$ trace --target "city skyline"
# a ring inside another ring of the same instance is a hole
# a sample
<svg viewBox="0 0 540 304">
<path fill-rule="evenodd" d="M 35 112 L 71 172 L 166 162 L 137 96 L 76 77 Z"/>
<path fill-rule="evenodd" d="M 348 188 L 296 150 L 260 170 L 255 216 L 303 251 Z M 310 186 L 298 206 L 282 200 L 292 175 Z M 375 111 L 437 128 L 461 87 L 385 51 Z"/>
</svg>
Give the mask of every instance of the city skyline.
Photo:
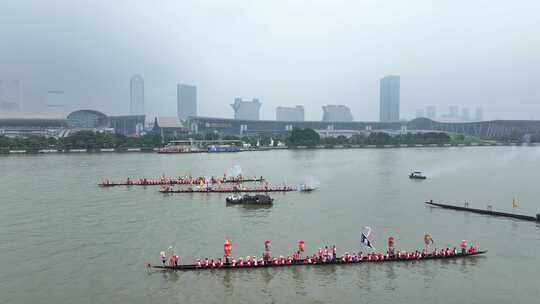
<svg viewBox="0 0 540 304">
<path fill-rule="evenodd" d="M 461 120 L 465 121 L 472 119 L 478 121 L 483 119 L 483 109 L 477 106 L 473 118 L 471 109 L 466 107 L 461 110 L 468 111 L 467 114 L 458 115 L 459 107 L 455 105 L 449 105 L 449 114 L 444 114 L 440 116 L 436 116 L 436 106 L 428 106 L 424 108 L 415 108 L 415 115 L 401 117 L 402 120 L 409 120 L 420 117 L 426 117 L 434 120 L 441 119 L 444 121 L 456 121 Z M 210 115 L 200 115 L 197 111 L 197 87 L 179 83 L 181 84 L 177 84 L 176 100 L 177 114 L 180 119 L 185 119 L 190 116 L 202 116 L 213 117 Z M 130 93 L 129 114 L 134 115 L 145 114 L 144 105 L 144 80 L 141 75 L 135 74 L 130 79 Z M 65 92 L 60 90 L 49 90 L 47 93 L 47 100 L 45 113 L 68 113 L 64 98 Z M 383 81 L 397 77 L 397 91 L 398 113 L 400 105 L 399 97 L 400 93 L 400 77 L 397 75 L 390 75 L 382 78 L 379 82 L 380 89 L 379 100 L 379 121 L 381 121 L 382 109 L 381 110 L 382 103 Z M 181 87 L 186 91 L 194 89 L 194 93 L 186 93 L 194 96 L 194 100 L 190 101 L 185 105 L 181 105 Z M 293 106 L 277 106 L 275 120 L 285 120 L 277 118 L 277 112 L 281 110 L 284 113 L 289 110 L 298 110 L 298 106 L 302 108 L 302 117 L 304 117 L 304 107 L 300 105 Z M 22 100 L 22 91 L 19 80 L 3 81 L 8 84 L 14 82 L 18 83 L 19 96 Z M 5 114 L 14 113 L 20 111 L 20 100 L 19 105 L 19 110 L 3 110 L 0 106 L 0 111 Z M 181 113 L 180 109 L 186 107 L 190 108 L 185 115 Z M 164 116 L 157 113 L 153 115 L 148 116 L 153 117 Z M 120 112 L 120 114 L 126 115 L 128 112 Z M 272 120 L 272 118 L 262 118 L 265 120 Z M 229 118 L 226 114 L 220 117 Z M 317 121 L 317 119 L 307 119 L 313 121 Z M 28 115 L 36 112 L 27 112 Z M 323 105 L 323 117 L 325 107 Z M 352 113 L 346 104 L 347 109 Z M 71 110 L 79 109 L 75 107 Z M 469 117 L 464 119 L 465 115 Z"/>
<path fill-rule="evenodd" d="M 448 113 L 440 116 L 436 116 L 436 106 L 431 106 L 416 108 L 415 115 L 409 118 L 400 118 L 400 75 L 389 75 L 380 79 L 379 84 L 380 88 L 379 101 L 379 121 L 392 122 L 403 120 L 411 120 L 415 118 L 424 117 L 444 122 L 456 122 L 479 121 L 483 120 L 483 108 L 476 106 L 473 116 L 471 108 L 452 105 L 448 106 Z M 22 92 L 20 80 L 12 80 L 10 81 L 0 81 L 0 113 L 7 114 L 21 112 L 20 106 Z M 177 112 L 177 117 L 182 120 L 186 120 L 191 116 L 198 116 L 197 107 L 197 86 L 178 83 L 177 88 L 177 96 L 176 100 Z M 141 75 L 135 74 L 130 79 L 130 115 L 145 115 L 144 104 L 144 80 Z M 261 104 L 257 98 L 252 101 L 245 101 L 237 97 L 232 105 L 234 112 L 234 119 L 246 119 L 259 120 Z M 330 104 L 322 107 L 323 113 L 322 121 L 354 121 L 352 112 L 347 105 L 334 105 Z M 61 90 L 48 90 L 47 95 L 47 109 L 43 114 L 68 114 L 67 107 L 65 101 L 65 92 Z M 279 106 L 275 108 L 275 121 L 305 121 L 305 108 L 301 105 L 293 106 Z M 11 103 L 5 103 L 10 98 L 14 98 L 19 102 Z M 165 116 L 156 114 L 148 116 L 149 120 L 153 117 Z M 226 114 L 218 117 L 228 118 Z M 39 113 L 25 112 L 30 115 Z M 17 94 L 8 94 L 15 90 Z M 317 119 L 308 119 L 308 121 L 317 121 Z M 391 114 L 395 118 L 388 118 Z M 199 115 L 201 116 L 212 117 L 207 115 Z M 383 119 L 383 115 L 389 116 Z M 7 98 L 5 96 L 16 96 Z M 14 109 L 13 104 L 17 105 Z"/>
<path fill-rule="evenodd" d="M 68 1 L 54 8 L 43 1 L 7 0 L 0 4 L 0 33 L 6 46 L 0 55 L 0 79 L 19 79 L 23 82 L 24 110 L 44 111 L 47 91 L 51 88 L 60 88 L 70 93 L 65 99 L 71 108 L 92 108 L 123 115 L 129 100 L 129 77 L 136 71 L 145 77 L 145 99 L 152 102 L 145 106 L 149 116 L 162 115 L 176 111 L 175 85 L 179 82 L 192 83 L 201 88 L 198 98 L 200 115 L 210 116 L 231 115 L 228 104 L 237 96 L 258 96 L 265 104 L 261 119 L 271 119 L 277 106 L 304 105 L 306 120 L 320 119 L 320 106 L 331 103 L 347 104 L 357 120 L 379 120 L 378 80 L 386 74 L 402 75 L 401 118 L 413 118 L 419 105 L 434 105 L 441 109 L 457 103 L 467 106 L 477 105 L 485 109 L 485 119 L 495 118 L 522 119 L 540 118 L 540 97 L 535 87 L 540 78 L 540 41 L 523 39 L 519 33 L 536 36 L 540 24 L 535 13 L 540 7 L 538 1 L 524 1 L 518 8 L 510 3 L 499 3 L 499 9 L 485 10 L 481 2 L 473 0 L 465 15 L 460 6 L 451 1 L 440 1 L 437 5 L 428 7 L 416 1 L 375 6 L 360 2 L 344 1 L 337 5 L 326 3 L 298 3 L 283 7 L 266 1 L 254 6 L 235 0 L 224 9 L 218 2 L 165 2 L 157 5 L 149 1 L 132 6 L 101 1 Z M 520 17 L 506 23 L 509 12 Z M 20 20 L 34 20 L 21 27 Z M 96 24 L 105 27 L 108 31 L 97 30 Z M 419 48 L 415 41 L 421 41 L 426 47 Z M 238 56 L 238 45 L 242 45 L 242 56 Z M 516 52 L 508 52 L 504 46 L 510 46 Z M 180 12 L 190 11 L 188 18 Z M 213 37 L 211 42 L 200 37 Z M 308 9 L 310 14 L 298 14 Z"/>
</svg>

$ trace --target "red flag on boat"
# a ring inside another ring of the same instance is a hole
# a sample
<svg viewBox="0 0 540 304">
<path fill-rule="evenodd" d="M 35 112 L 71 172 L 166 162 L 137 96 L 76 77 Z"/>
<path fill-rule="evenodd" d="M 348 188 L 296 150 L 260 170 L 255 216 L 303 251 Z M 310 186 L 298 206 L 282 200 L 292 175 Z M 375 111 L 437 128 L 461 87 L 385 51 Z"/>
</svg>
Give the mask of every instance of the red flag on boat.
<svg viewBox="0 0 540 304">
<path fill-rule="evenodd" d="M 226 239 L 228 240 L 225 240 L 224 247 L 224 255 L 225 257 L 229 257 L 231 253 L 232 245 L 230 241 L 230 240 Z"/>
<path fill-rule="evenodd" d="M 264 243 L 265 247 L 265 251 L 269 252 L 271 249 L 271 242 L 270 240 L 266 240 Z"/>
<path fill-rule="evenodd" d="M 394 247 L 395 239 L 397 239 L 393 236 L 389 236 L 391 237 L 388 237 L 388 246 L 389 248 L 393 248 Z"/>
</svg>

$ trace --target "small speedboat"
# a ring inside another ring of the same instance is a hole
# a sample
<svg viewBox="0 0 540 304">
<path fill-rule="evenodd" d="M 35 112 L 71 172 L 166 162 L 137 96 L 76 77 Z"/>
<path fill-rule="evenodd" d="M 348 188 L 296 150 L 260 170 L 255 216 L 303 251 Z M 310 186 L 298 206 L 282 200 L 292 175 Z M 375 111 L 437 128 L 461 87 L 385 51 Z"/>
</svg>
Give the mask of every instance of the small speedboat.
<svg viewBox="0 0 540 304">
<path fill-rule="evenodd" d="M 233 204 L 243 204 L 264 205 L 270 205 L 273 203 L 273 199 L 269 196 L 264 194 L 249 195 L 247 194 L 245 195 L 233 195 L 226 198 L 226 203 Z"/>
<path fill-rule="evenodd" d="M 424 175 L 421 174 L 423 173 L 419 171 L 416 171 L 412 172 L 409 176 L 410 179 L 425 179 L 428 178 Z"/>
</svg>

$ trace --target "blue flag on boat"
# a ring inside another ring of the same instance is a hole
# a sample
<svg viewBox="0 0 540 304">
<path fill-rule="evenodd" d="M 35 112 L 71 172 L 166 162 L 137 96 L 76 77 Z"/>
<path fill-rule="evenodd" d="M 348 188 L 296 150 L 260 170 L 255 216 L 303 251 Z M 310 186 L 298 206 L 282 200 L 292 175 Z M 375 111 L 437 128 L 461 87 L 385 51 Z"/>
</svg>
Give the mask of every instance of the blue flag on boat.
<svg viewBox="0 0 540 304">
<path fill-rule="evenodd" d="M 364 233 L 362 233 L 361 236 L 361 244 L 372 249 L 374 249 L 374 248 L 371 243 L 370 241 Z"/>
<path fill-rule="evenodd" d="M 372 229 L 368 226 L 365 226 L 363 232 L 361 232 L 361 245 L 363 245 L 372 249 L 372 250 L 376 250 L 375 249 L 371 243 L 370 239 L 368 238 L 371 234 Z"/>
</svg>

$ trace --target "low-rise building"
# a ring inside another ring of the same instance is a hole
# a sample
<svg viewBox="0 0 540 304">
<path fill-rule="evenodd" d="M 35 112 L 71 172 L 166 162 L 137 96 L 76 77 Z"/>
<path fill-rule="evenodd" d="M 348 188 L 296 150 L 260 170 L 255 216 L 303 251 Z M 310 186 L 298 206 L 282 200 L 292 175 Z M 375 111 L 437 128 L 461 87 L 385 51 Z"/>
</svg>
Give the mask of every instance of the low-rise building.
<svg viewBox="0 0 540 304">
<path fill-rule="evenodd" d="M 56 137 L 63 137 L 80 130 L 90 130 L 104 132 L 112 132 L 127 136 L 136 136 L 140 134 L 144 127 L 145 115 L 108 116 L 101 112 L 93 110 L 78 110 L 67 114 L 69 115 L 54 113 L 10 113 L 0 114 L 0 134 L 13 137 L 23 137 L 33 135 L 37 136 Z"/>
<path fill-rule="evenodd" d="M 168 138 L 176 138 L 181 135 L 186 133 L 186 129 L 185 129 L 183 124 L 178 117 L 156 117 L 154 121 L 153 132 L 160 135 L 163 141 Z"/>
</svg>

